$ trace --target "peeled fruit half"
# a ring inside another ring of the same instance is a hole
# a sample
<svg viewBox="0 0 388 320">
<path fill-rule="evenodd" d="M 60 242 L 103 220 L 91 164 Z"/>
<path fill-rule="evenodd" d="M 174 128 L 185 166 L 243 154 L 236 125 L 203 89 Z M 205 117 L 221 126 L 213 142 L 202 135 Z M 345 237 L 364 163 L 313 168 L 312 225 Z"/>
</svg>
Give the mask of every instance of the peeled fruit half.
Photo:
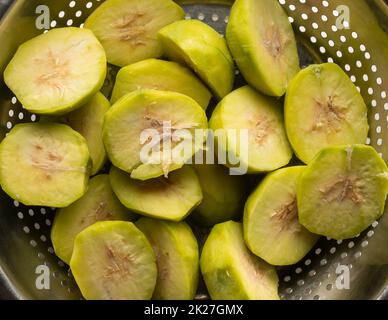
<svg viewBox="0 0 388 320">
<path fill-rule="evenodd" d="M 162 43 L 165 55 L 172 60 L 186 64 L 199 75 L 202 80 L 213 92 L 218 99 L 222 98 L 232 90 L 234 81 L 234 64 L 225 40 L 218 32 L 206 24 L 198 20 L 181 20 L 173 23 L 163 28 L 158 32 Z"/>
<path fill-rule="evenodd" d="M 97 93 L 103 85 L 107 69 L 104 49 L 90 30 L 70 27 L 53 29 L 26 42 L 20 46 L 4 72 L 4 80 L 7 85 L 14 93 L 25 109 L 38 114 L 64 114 L 81 106 Z"/>
<path fill-rule="evenodd" d="M 353 83 L 341 68 L 332 62 L 319 65 L 311 65 L 299 72 L 297 76 L 290 82 L 285 101 L 285 120 L 288 137 L 297 157 L 304 162 L 309 163 L 320 150 L 326 147 L 348 144 L 364 144 L 367 138 L 369 129 L 367 115 L 367 108 L 362 97 Z"/>
<path fill-rule="evenodd" d="M 245 79 L 251 86 L 267 95 L 279 97 L 284 94 L 289 82 L 299 70 L 299 61 L 296 42 L 291 25 L 285 13 L 279 4 L 277 0 L 268 0 L 264 1 L 250 0 L 236 0 L 231 10 L 229 21 L 227 28 L 226 37 L 231 52 L 239 68 Z"/>
<path fill-rule="evenodd" d="M 45 123 L 26 123 L 16 125 L 3 140 L 0 145 L 0 182 L 3 189 L 10 197 L 26 205 L 37 206 L 66 207 L 83 195 L 86 191 L 89 175 L 89 152 L 85 139 L 78 133 L 66 125 Z"/>
<path fill-rule="evenodd" d="M 169 172 L 181 168 L 198 150 L 202 149 L 206 138 L 207 120 L 204 110 L 191 98 L 179 93 L 147 89 L 135 91 L 124 96 L 112 106 L 105 116 L 103 135 L 104 144 L 110 160 L 117 167 L 131 174 L 132 178 L 143 180 L 159 177 L 163 175 L 167 177 Z"/>
<path fill-rule="evenodd" d="M 298 182 L 297 197 L 300 223 L 312 232 L 338 240 L 355 237 L 364 230 L 383 214 L 385 202 L 388 191 L 388 169 L 386 164 L 372 147 L 361 145 L 350 145 L 346 146 L 339 146 L 323 149 L 308 166 Z"/>
<path fill-rule="evenodd" d="M 211 94 L 207 88 L 202 83 L 190 70 L 174 62 L 166 61 L 155 59 L 148 59 L 122 68 L 117 75 L 115 84 L 112 95 L 111 102 L 114 103 L 120 98 L 126 94 L 141 89 L 152 89 L 177 92 L 184 94 L 194 99 L 205 111 L 210 101 Z"/>
<path fill-rule="evenodd" d="M 225 97 L 218 105 L 213 113 L 209 124 L 214 133 L 218 151 L 224 154 L 232 155 L 234 159 L 239 160 L 239 164 L 241 168 L 246 167 L 249 173 L 255 173 L 272 171 L 288 164 L 292 157 L 292 151 L 287 139 L 283 123 L 283 117 L 281 111 L 282 106 L 278 101 L 272 98 L 264 96 L 248 86 L 245 86 L 234 91 Z"/>
<path fill-rule="evenodd" d="M 243 237 L 243 226 L 239 223 L 230 221 L 215 225 L 207 238 L 200 259 L 200 265 L 203 277 L 210 295 L 213 300 L 278 300 L 278 277 L 275 268 L 252 254 L 245 245 Z"/>
<path fill-rule="evenodd" d="M 202 191 L 196 174 L 192 168 L 188 166 L 184 167 L 171 173 L 168 178 L 161 177 L 144 181 L 132 179 L 128 174 L 114 167 L 110 170 L 110 180 L 113 190 L 123 205 L 132 210 L 141 214 L 156 218 L 175 221 L 181 221 L 202 201 Z"/>
<path fill-rule="evenodd" d="M 67 207 L 57 211 L 51 230 L 51 238 L 56 255 L 65 262 L 69 264 L 72 255 L 75 237 L 84 229 L 98 221 L 113 220 L 134 220 L 135 215 L 122 205 L 113 192 L 111 188 L 108 175 L 103 174 L 93 177 L 89 182 L 88 189 L 84 196 Z"/>
<path fill-rule="evenodd" d="M 300 176 L 305 170 L 305 166 L 298 166 L 280 169 L 266 176 L 260 184 L 249 197 L 245 205 L 244 218 L 244 236 L 246 244 L 252 252 L 272 265 L 289 265 L 294 264 L 301 260 L 311 249 L 317 241 L 319 236 L 311 233 L 300 224 L 298 220 L 298 213 L 296 193 L 297 191 L 297 183 Z"/>
<path fill-rule="evenodd" d="M 158 271 L 158 276 L 154 293 L 153 294 L 153 299 L 160 300 L 190 300 L 194 299 L 197 289 L 199 273 L 199 254 L 197 241 L 190 227 L 184 222 L 171 222 L 146 218 L 141 218 L 136 222 L 136 226 L 144 233 L 150 242 L 154 250 L 156 256 Z"/>
<path fill-rule="evenodd" d="M 80 232 L 75 240 L 73 253 L 70 264 L 71 270 L 84 298 L 90 300 L 143 300 L 151 298 L 156 284 L 157 274 L 156 257 L 150 244 L 145 236 L 132 222 L 118 221 L 99 221 Z"/>
<path fill-rule="evenodd" d="M 172 0 L 107 0 L 98 7 L 88 18 L 85 23 L 85 28 L 91 29 L 103 45 L 107 55 L 108 62 L 121 67 L 149 58 L 156 58 L 162 56 L 162 48 L 157 36 L 159 29 L 177 20 L 183 19 L 185 15 L 184 10 Z"/>
</svg>

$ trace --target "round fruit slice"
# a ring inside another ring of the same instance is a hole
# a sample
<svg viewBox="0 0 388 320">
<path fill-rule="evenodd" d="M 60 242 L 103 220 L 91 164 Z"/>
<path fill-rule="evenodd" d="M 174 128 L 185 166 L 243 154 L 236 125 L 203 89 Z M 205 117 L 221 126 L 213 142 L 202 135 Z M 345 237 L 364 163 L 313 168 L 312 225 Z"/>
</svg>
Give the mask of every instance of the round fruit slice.
<svg viewBox="0 0 388 320">
<path fill-rule="evenodd" d="M 207 88 L 196 77 L 190 70 L 182 66 L 177 63 L 155 59 L 149 59 L 122 68 L 118 73 L 112 95 L 111 102 L 114 103 L 120 98 L 126 94 L 139 89 L 152 89 L 177 92 L 184 94 L 194 99 L 205 111 L 210 101 L 211 94 Z"/>
<path fill-rule="evenodd" d="M 109 63 L 122 67 L 148 58 L 156 58 L 162 56 L 162 49 L 157 34 L 159 29 L 177 20 L 183 19 L 185 15 L 184 10 L 171 0 L 107 0 L 98 7 L 88 18 L 85 23 L 85 28 L 90 28 L 101 42 L 106 52 Z"/>
<path fill-rule="evenodd" d="M 85 139 L 78 133 L 67 126 L 62 124 L 39 123 L 17 124 L 0 144 L 0 182 L 4 191 L 14 199 L 26 205 L 38 206 L 65 207 L 80 198 L 86 191 L 89 175 L 89 152 Z"/>
<path fill-rule="evenodd" d="M 218 99 L 222 98 L 232 90 L 234 79 L 234 63 L 227 47 L 225 39 L 211 27 L 200 21 L 196 20 L 182 20 L 171 24 L 161 29 L 159 34 L 165 54 L 172 60 L 184 63 L 191 67 L 208 86 L 213 92 Z"/>
<path fill-rule="evenodd" d="M 283 123 L 283 118 L 281 112 L 281 104 L 275 99 L 263 96 L 248 86 L 245 86 L 234 91 L 224 98 L 219 104 L 214 111 L 210 121 L 210 126 L 214 133 L 218 148 L 225 154 L 227 152 L 240 161 L 240 167 L 244 167 L 248 168 L 248 173 L 255 173 L 272 171 L 288 164 L 292 157 L 292 151 L 287 139 Z"/>
<path fill-rule="evenodd" d="M 81 108 L 76 110 L 65 116 L 65 122 L 71 126 L 75 130 L 84 136 L 88 145 L 92 162 L 92 166 L 91 175 L 96 174 L 103 166 L 106 160 L 106 154 L 102 138 L 102 131 L 104 116 L 110 107 L 110 103 L 101 93 L 97 93 L 86 105 Z"/>
<path fill-rule="evenodd" d="M 134 220 L 135 215 L 122 205 L 113 192 L 110 185 L 109 176 L 104 174 L 96 176 L 89 181 L 88 189 L 85 195 L 68 207 L 60 209 L 56 214 L 51 231 L 51 238 L 56 255 L 65 262 L 69 264 L 72 255 L 75 237 L 84 229 L 98 221 L 113 220 Z"/>
<path fill-rule="evenodd" d="M 28 111 L 40 114 L 64 114 L 83 105 L 101 89 L 106 75 L 106 58 L 104 49 L 90 30 L 70 27 L 53 29 L 22 44 L 19 48 L 4 72 L 4 80 L 7 85 L 14 93 L 18 99 Z"/>
<path fill-rule="evenodd" d="M 193 169 L 188 166 L 184 167 L 170 174 L 169 179 L 161 177 L 144 181 L 132 179 L 128 174 L 114 167 L 110 170 L 110 180 L 113 190 L 123 205 L 132 210 L 141 214 L 156 218 L 175 221 L 181 221 L 202 201 L 202 193 L 198 178 Z"/>
<path fill-rule="evenodd" d="M 136 226 L 144 233 L 150 242 L 154 250 L 157 259 L 158 275 L 155 290 L 153 295 L 153 299 L 160 300 L 190 300 L 194 299 L 197 289 L 199 274 L 199 254 L 197 241 L 190 227 L 184 222 L 170 222 L 146 218 L 141 218 L 136 222 Z"/>
<path fill-rule="evenodd" d="M 311 233 L 302 226 L 298 220 L 298 214 L 296 194 L 297 182 L 300 176 L 305 170 L 304 166 L 283 168 L 269 174 L 249 197 L 245 207 L 244 216 L 244 236 L 246 244 L 252 252 L 272 265 L 288 265 L 295 264 L 307 254 L 318 240 L 318 236 Z"/>
<path fill-rule="evenodd" d="M 104 144 L 110 160 L 117 167 L 131 174 L 132 178 L 144 180 L 158 177 L 162 175 L 167 177 L 169 172 L 181 168 L 192 156 L 196 152 L 202 148 L 205 141 L 205 130 L 202 135 L 197 133 L 197 129 L 207 129 L 207 120 L 205 112 L 193 99 L 179 93 L 155 90 L 140 90 L 126 95 L 113 105 L 105 116 L 103 135 Z"/>
<path fill-rule="evenodd" d="M 232 7 L 226 34 L 228 44 L 234 58 L 239 68 L 247 82 L 253 87 L 268 95 L 279 97 L 285 93 L 287 86 L 289 82 L 299 70 L 299 62 L 296 43 L 292 28 L 285 13 L 276 0 L 259 1 L 255 0 L 237 0 Z"/>
<path fill-rule="evenodd" d="M 242 224 L 230 221 L 214 226 L 205 243 L 200 260 L 200 265 L 203 277 L 210 295 L 213 300 L 278 300 L 278 277 L 275 268 L 252 254 L 244 244 Z"/>
<path fill-rule="evenodd" d="M 352 82 L 339 66 L 333 63 L 327 63 L 319 65 L 312 65 L 301 71 L 291 82 L 287 91 L 285 106 L 285 120 L 288 137 L 297 156 L 305 163 L 309 163 L 320 150 L 326 147 L 348 144 L 364 144 L 367 138 L 369 128 L 367 116 L 367 108 L 362 97 Z"/>
<path fill-rule="evenodd" d="M 204 226 L 210 226 L 233 219 L 238 219 L 242 214 L 245 196 L 245 182 L 242 176 L 233 176 L 229 174 L 229 169 L 221 165 L 213 164 L 197 164 L 193 166 L 199 178 L 203 195 L 203 199 L 201 203 L 196 209 L 191 216 L 200 224 Z"/>
<path fill-rule="evenodd" d="M 388 169 L 385 163 L 372 147 L 360 145 L 350 145 L 326 148 L 321 151 L 308 166 L 298 182 L 297 197 L 300 223 L 312 232 L 339 240 L 355 237 L 364 230 L 383 214 L 385 202 L 388 191 Z"/>
<path fill-rule="evenodd" d="M 73 253 L 70 264 L 72 273 L 84 297 L 89 300 L 142 300 L 151 298 L 156 284 L 157 274 L 156 258 L 150 243 L 142 232 L 131 222 L 117 221 L 104 221 L 95 223 L 79 233 L 75 240 Z"/>
</svg>

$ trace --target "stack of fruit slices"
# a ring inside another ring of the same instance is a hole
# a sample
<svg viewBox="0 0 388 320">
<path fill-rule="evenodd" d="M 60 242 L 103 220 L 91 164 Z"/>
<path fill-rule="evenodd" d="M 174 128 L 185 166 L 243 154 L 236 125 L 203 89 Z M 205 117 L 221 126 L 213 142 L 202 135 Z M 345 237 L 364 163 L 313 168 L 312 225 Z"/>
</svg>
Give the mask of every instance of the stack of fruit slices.
<svg viewBox="0 0 388 320">
<path fill-rule="evenodd" d="M 382 215 L 388 190 L 388 168 L 373 148 L 364 145 L 368 132 L 367 108 L 360 94 L 345 73 L 335 64 L 312 65 L 300 71 L 296 42 L 291 26 L 277 1 L 236 0 L 232 8 L 225 38 L 203 22 L 183 20 L 185 11 L 171 0 L 107 0 L 88 17 L 83 28 L 54 29 L 21 45 L 5 70 L 4 80 L 27 110 L 41 115 L 39 123 L 17 124 L 2 141 L 0 147 L 0 182 L 4 192 L 25 205 L 59 207 L 50 234 L 56 254 L 69 265 L 84 297 L 90 299 L 194 299 L 201 271 L 211 299 L 278 299 L 278 278 L 275 266 L 293 265 L 306 255 L 321 235 L 342 239 L 356 236 Z M 232 155 L 250 175 L 265 175 L 246 200 L 250 178 L 230 175 L 237 163 L 213 164 L 190 163 L 205 150 L 206 134 L 196 135 L 197 130 L 205 132 L 209 128 L 222 133 L 216 136 L 216 150 Z M 107 72 L 107 62 L 121 68 L 117 76 L 110 101 L 100 92 Z M 171 141 L 169 158 L 165 148 L 157 149 L 160 162 L 144 161 L 144 145 L 151 144 L 150 150 L 165 140 Z M 209 232 L 200 254 L 197 239 L 190 228 L 197 224 L 207 227 Z M 190 152 L 180 154 L 178 132 L 183 130 L 198 139 L 187 142 Z M 233 91 L 235 63 L 248 84 Z M 244 129 L 248 135 L 238 145 L 227 133 L 234 129 L 241 138 Z M 218 103 L 214 110 L 208 107 L 212 97 Z M 297 158 L 293 166 L 289 165 L 295 151 Z M 284 111 L 281 98 L 285 94 Z"/>
</svg>

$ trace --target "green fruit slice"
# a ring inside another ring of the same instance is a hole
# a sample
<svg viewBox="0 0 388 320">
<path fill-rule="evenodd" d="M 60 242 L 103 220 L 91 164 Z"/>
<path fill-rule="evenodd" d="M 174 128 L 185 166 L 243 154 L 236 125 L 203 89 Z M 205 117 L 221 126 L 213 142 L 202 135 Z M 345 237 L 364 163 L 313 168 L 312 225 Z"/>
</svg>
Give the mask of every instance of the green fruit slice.
<svg viewBox="0 0 388 320">
<path fill-rule="evenodd" d="M 20 46 L 4 72 L 4 80 L 7 85 L 14 93 L 18 99 L 28 111 L 40 114 L 64 114 L 83 105 L 101 89 L 106 75 L 106 56 L 103 48 L 91 31 L 73 27 L 53 29 L 26 42 Z"/>
<path fill-rule="evenodd" d="M 211 94 L 207 88 L 196 77 L 189 69 L 178 64 L 178 63 L 154 59 L 149 59 L 125 67 L 120 70 L 116 78 L 116 82 L 113 91 L 111 101 L 113 103 L 126 94 L 141 89 L 152 89 L 177 92 L 184 94 L 194 99 L 205 111 L 210 101 Z"/>
<path fill-rule="evenodd" d="M 104 116 L 110 107 L 110 103 L 101 93 L 97 93 L 85 106 L 72 112 L 65 117 L 65 121 L 75 130 L 84 136 L 88 145 L 92 162 L 91 175 L 95 175 L 103 166 L 107 158 L 102 138 L 102 131 Z"/>
<path fill-rule="evenodd" d="M 142 232 L 131 222 L 117 221 L 104 221 L 95 223 L 78 234 L 75 240 L 73 253 L 70 264 L 72 273 L 84 297 L 89 300 L 142 300 L 151 298 L 156 284 L 157 274 L 156 258 L 150 243 Z"/>
<path fill-rule="evenodd" d="M 234 63 L 227 47 L 225 39 L 213 29 L 209 26 L 202 22 L 197 20 L 182 20 L 171 24 L 161 29 L 159 33 L 165 54 L 172 60 L 184 63 L 191 67 L 208 86 L 213 92 L 218 99 L 222 98 L 232 90 L 234 81 Z"/>
<path fill-rule="evenodd" d="M 251 253 L 244 244 L 242 224 L 230 221 L 214 226 L 205 243 L 200 260 L 200 265 L 203 277 L 210 295 L 213 300 L 278 300 L 278 277 L 275 268 L 269 265 L 265 262 Z"/>
<path fill-rule="evenodd" d="M 306 168 L 302 166 L 279 169 L 266 177 L 249 197 L 246 204 L 244 214 L 244 237 L 247 245 L 253 253 L 260 257 L 272 265 L 289 265 L 294 264 L 301 260 L 311 249 L 318 239 L 318 236 L 311 233 L 307 230 L 299 223 L 296 194 L 297 184 L 298 179 Z"/>
<path fill-rule="evenodd" d="M 108 62 L 121 67 L 149 58 L 156 58 L 162 56 L 162 49 L 157 33 L 161 28 L 177 20 L 183 19 L 185 15 L 183 9 L 171 0 L 107 0 L 98 7 L 88 18 L 85 23 L 85 28 L 91 29 L 100 41 L 106 51 Z"/>
<path fill-rule="evenodd" d="M 150 242 L 154 250 L 157 259 L 158 275 L 155 290 L 153 295 L 153 299 L 160 300 L 189 300 L 194 299 L 197 289 L 199 273 L 199 254 L 197 241 L 190 227 L 184 222 L 170 222 L 146 218 L 141 218 L 136 222 L 136 226 L 144 233 Z"/>
<path fill-rule="evenodd" d="M 51 231 L 51 238 L 56 255 L 65 262 L 69 264 L 72 255 L 75 237 L 84 229 L 98 221 L 113 220 L 134 220 L 135 215 L 122 205 L 113 192 L 110 185 L 109 176 L 104 174 L 96 176 L 89 181 L 88 189 L 85 195 L 68 207 L 60 209 L 56 214 Z"/>
<path fill-rule="evenodd" d="M 113 190 L 123 205 L 132 210 L 141 214 L 156 218 L 175 221 L 181 221 L 202 201 L 202 194 L 198 178 L 192 168 L 188 166 L 185 166 L 179 170 L 172 172 L 168 178 L 161 177 L 144 181 L 132 179 L 128 174 L 114 167 L 110 170 L 110 180 Z"/>
<path fill-rule="evenodd" d="M 39 123 L 17 124 L 0 144 L 0 182 L 4 191 L 14 199 L 26 205 L 38 206 L 65 207 L 80 198 L 86 191 L 89 175 L 89 152 L 85 139 L 78 133 L 67 126 L 62 124 Z"/>
<path fill-rule="evenodd" d="M 181 168 L 192 156 L 196 152 L 202 148 L 205 140 L 205 134 L 196 139 L 195 129 L 207 129 L 207 120 L 205 112 L 193 99 L 179 93 L 155 90 L 140 90 L 126 95 L 116 102 L 106 114 L 103 131 L 103 138 L 105 147 L 110 160 L 117 167 L 131 174 L 132 178 L 144 180 L 158 177 L 162 175 L 167 176 L 169 172 Z M 166 149 L 163 142 L 168 141 L 171 145 Z M 180 135 L 186 132 L 190 135 Z M 160 149 L 155 150 L 158 145 Z"/>
<path fill-rule="evenodd" d="M 362 97 L 352 82 L 339 66 L 333 63 L 328 63 L 319 65 L 312 65 L 301 71 L 291 82 L 287 91 L 285 106 L 285 118 L 286 128 L 289 140 L 298 157 L 305 163 L 309 163 L 320 150 L 326 147 L 348 144 L 364 144 L 367 138 L 369 128 L 367 117 L 367 108 Z"/>
<path fill-rule="evenodd" d="M 194 164 L 194 168 L 199 178 L 203 195 L 203 199 L 201 203 L 196 209 L 191 216 L 200 224 L 204 226 L 210 226 L 230 220 L 237 219 L 241 216 L 243 209 L 245 194 L 245 182 L 242 176 L 233 176 L 229 174 L 229 169 L 221 165 L 213 164 Z"/>
<path fill-rule="evenodd" d="M 321 151 L 308 166 L 298 182 L 297 197 L 300 223 L 312 232 L 339 240 L 354 237 L 364 230 L 383 214 L 385 202 L 388 191 L 388 170 L 386 164 L 372 147 L 360 145 L 351 145 L 326 148 Z"/>
<path fill-rule="evenodd" d="M 276 0 L 259 1 L 255 0 L 237 0 L 232 7 L 228 25 L 226 36 L 229 47 L 236 62 L 246 81 L 253 87 L 267 95 L 279 97 L 284 94 L 289 82 L 299 70 L 299 62 L 296 43 L 292 28 L 285 13 Z"/>
<path fill-rule="evenodd" d="M 212 115 L 210 122 L 210 126 L 213 131 L 219 130 L 219 135 L 215 134 L 215 138 L 218 148 L 224 151 L 231 153 L 235 158 L 240 160 L 240 166 L 248 167 L 248 173 L 255 173 L 272 171 L 285 165 L 291 160 L 292 155 L 292 151 L 287 139 L 283 124 L 283 120 L 280 102 L 272 98 L 266 97 L 257 92 L 248 86 L 245 86 L 234 91 L 224 98 L 217 106 Z M 248 139 L 245 139 L 242 133 L 243 129 L 248 130 Z M 236 130 L 236 136 L 232 132 L 228 130 Z"/>
</svg>

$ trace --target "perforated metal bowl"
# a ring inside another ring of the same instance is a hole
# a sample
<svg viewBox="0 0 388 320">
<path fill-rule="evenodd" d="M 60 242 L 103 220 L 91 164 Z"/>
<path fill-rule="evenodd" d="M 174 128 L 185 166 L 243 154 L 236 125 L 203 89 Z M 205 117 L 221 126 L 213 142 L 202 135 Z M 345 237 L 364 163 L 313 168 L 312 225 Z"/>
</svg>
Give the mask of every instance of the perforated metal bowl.
<svg viewBox="0 0 388 320">
<path fill-rule="evenodd" d="M 371 129 L 367 143 L 372 145 L 387 162 L 388 158 L 388 104 L 387 95 L 388 71 L 388 36 L 385 32 L 388 21 L 388 9 L 383 0 L 278 0 L 287 13 L 297 35 L 302 67 L 313 62 L 335 61 L 347 72 L 362 94 L 368 106 Z M 355 239 L 343 241 L 321 239 L 312 251 L 297 265 L 279 269 L 281 297 L 285 299 L 381 299 L 388 298 L 388 213 L 384 217 Z M 11 199 L 0 190 L 0 297 L 24 299 L 80 299 L 81 295 L 67 266 L 55 256 L 50 240 L 50 228 L 55 209 L 39 207 L 26 207 Z M 104 1 L 100 0 L 20 0 L 14 1 L 0 0 L 0 16 L 5 13 L 0 23 L 0 70 L 1 74 L 19 44 L 42 32 L 35 27 L 37 5 L 47 5 L 50 9 L 51 27 L 80 26 L 88 15 Z M 220 32 L 224 33 L 232 1 L 180 1 L 187 13 L 187 19 L 196 18 L 208 23 Z M 2 138 L 16 123 L 36 121 L 38 116 L 27 112 L 0 80 L 0 128 Z M 50 270 L 50 289 L 36 289 L 36 268 L 40 265 L 47 265 Z M 104 90 L 108 91 L 112 81 L 109 77 Z M 199 292 L 199 298 L 205 297 L 203 292 Z"/>
</svg>

